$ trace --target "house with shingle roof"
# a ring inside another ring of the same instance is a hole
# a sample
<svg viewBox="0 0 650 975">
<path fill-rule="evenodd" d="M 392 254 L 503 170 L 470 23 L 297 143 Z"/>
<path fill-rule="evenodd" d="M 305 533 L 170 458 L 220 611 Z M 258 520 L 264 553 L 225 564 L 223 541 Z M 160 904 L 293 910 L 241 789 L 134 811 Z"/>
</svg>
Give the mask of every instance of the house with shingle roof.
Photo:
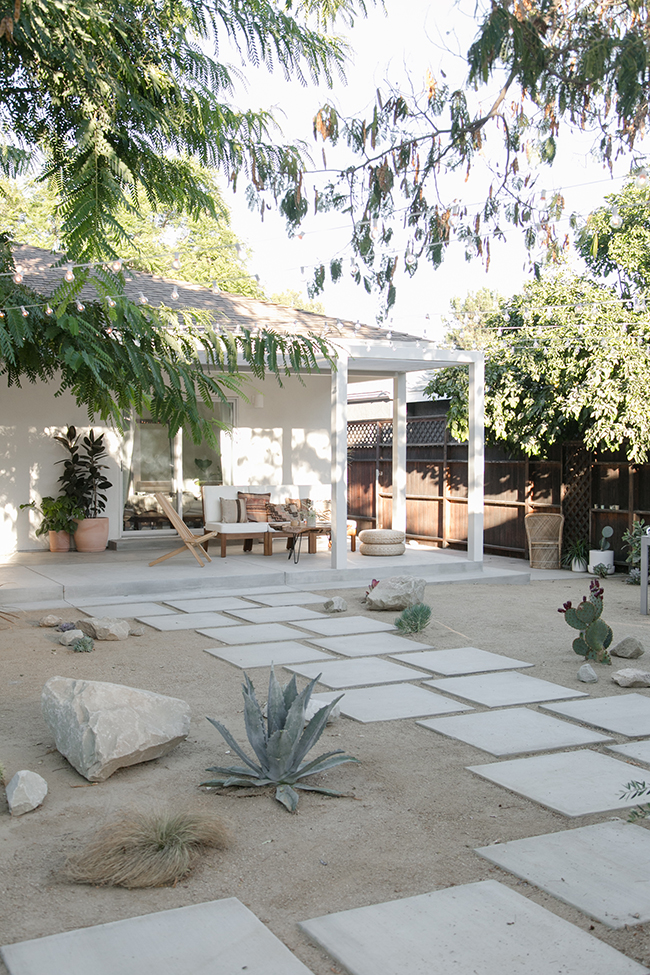
<svg viewBox="0 0 650 975">
<path fill-rule="evenodd" d="M 135 531 L 158 534 L 166 523 L 151 501 L 154 491 L 170 492 L 187 523 L 196 528 L 200 523 L 200 484 L 275 485 L 313 485 L 331 494 L 333 531 L 332 568 L 344 568 L 346 556 L 345 540 L 346 534 L 347 404 L 351 389 L 359 382 L 392 381 L 394 421 L 392 527 L 406 531 L 406 374 L 460 363 L 468 365 L 470 382 L 470 423 L 468 507 L 468 559 L 481 562 L 483 534 L 483 358 L 481 352 L 440 349 L 433 343 L 405 334 L 290 308 L 255 299 L 215 292 L 208 288 L 126 269 L 124 290 L 128 298 L 190 314 L 192 309 L 211 315 L 215 327 L 225 330 L 268 328 L 293 334 L 313 333 L 329 340 L 336 354 L 335 369 L 323 357 L 317 374 L 283 377 L 281 387 L 273 375 L 259 381 L 242 360 L 246 396 L 229 395 L 227 404 L 215 403 L 212 413 L 225 424 L 219 449 L 195 444 L 181 432 L 171 440 L 165 428 L 145 416 L 127 417 L 125 436 L 99 422 L 90 424 L 86 413 L 66 391 L 57 397 L 51 385 L 39 383 L 0 389 L 0 413 L 3 436 L 1 487 L 0 552 L 5 553 L 43 548 L 43 541 L 33 534 L 38 524 L 20 505 L 58 492 L 56 462 L 63 459 L 61 447 L 51 438 L 72 426 L 104 433 L 111 460 L 107 475 L 112 484 L 105 514 L 110 518 L 110 539 L 118 539 Z M 21 265 L 25 283 L 46 296 L 54 292 L 65 272 L 60 256 L 30 246 L 14 251 L 15 263 Z M 80 294 L 81 301 L 98 298 L 90 283 Z"/>
</svg>

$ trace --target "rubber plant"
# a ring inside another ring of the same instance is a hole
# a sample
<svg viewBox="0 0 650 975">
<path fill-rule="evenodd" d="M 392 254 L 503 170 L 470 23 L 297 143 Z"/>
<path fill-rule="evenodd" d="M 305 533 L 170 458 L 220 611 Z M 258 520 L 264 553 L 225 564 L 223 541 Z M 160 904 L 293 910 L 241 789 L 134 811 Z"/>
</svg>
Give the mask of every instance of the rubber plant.
<svg viewBox="0 0 650 975">
<path fill-rule="evenodd" d="M 248 739 L 257 759 L 257 763 L 249 758 L 226 727 L 220 722 L 211 718 L 206 719 L 218 730 L 229 746 L 245 762 L 245 767 L 235 766 L 230 767 L 214 766 L 207 769 L 221 777 L 200 783 L 207 787 L 259 787 L 272 785 L 276 787 L 275 798 L 292 813 L 296 811 L 299 798 L 297 789 L 322 793 L 331 797 L 343 794 L 319 786 L 303 784 L 302 779 L 345 763 L 359 761 L 339 750 L 328 752 L 309 762 L 304 759 L 323 733 L 330 713 L 343 694 L 318 711 L 305 726 L 305 712 L 315 685 L 321 675 L 312 680 L 299 694 L 294 676 L 284 688 L 279 684 L 272 666 L 270 675 L 266 721 L 250 678 L 245 673 L 243 686 L 245 726 Z"/>
</svg>

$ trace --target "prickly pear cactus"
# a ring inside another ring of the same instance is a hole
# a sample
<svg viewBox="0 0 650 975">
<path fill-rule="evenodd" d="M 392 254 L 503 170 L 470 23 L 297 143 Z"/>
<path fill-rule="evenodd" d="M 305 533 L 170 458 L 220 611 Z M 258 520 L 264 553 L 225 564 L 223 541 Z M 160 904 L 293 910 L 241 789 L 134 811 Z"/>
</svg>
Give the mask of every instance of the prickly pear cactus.
<svg viewBox="0 0 650 975">
<path fill-rule="evenodd" d="M 611 644 L 613 636 L 611 628 L 601 617 L 603 606 L 603 598 L 604 591 L 600 586 L 598 580 L 594 579 L 590 584 L 590 592 L 577 607 L 573 607 L 571 601 L 567 601 L 558 611 L 564 614 L 566 622 L 572 627 L 580 631 L 579 635 L 573 642 L 573 648 L 575 653 L 584 657 L 588 660 L 593 660 L 600 663 L 611 664 L 611 659 L 607 649 Z"/>
</svg>

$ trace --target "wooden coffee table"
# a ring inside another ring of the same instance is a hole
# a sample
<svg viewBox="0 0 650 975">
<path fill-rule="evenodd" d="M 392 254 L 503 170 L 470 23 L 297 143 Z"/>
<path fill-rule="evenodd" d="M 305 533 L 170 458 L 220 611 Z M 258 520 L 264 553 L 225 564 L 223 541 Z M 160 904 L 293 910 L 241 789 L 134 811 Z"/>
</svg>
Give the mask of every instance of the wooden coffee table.
<svg viewBox="0 0 650 975">
<path fill-rule="evenodd" d="M 293 527 L 289 524 L 282 524 L 268 532 L 264 540 L 266 545 L 271 549 L 273 536 L 287 537 L 290 541 L 288 558 L 293 558 L 295 564 L 299 563 L 303 536 L 307 536 L 309 554 L 315 554 L 317 550 L 317 535 L 331 533 L 331 523 L 320 522 L 313 526 L 302 525 Z"/>
</svg>

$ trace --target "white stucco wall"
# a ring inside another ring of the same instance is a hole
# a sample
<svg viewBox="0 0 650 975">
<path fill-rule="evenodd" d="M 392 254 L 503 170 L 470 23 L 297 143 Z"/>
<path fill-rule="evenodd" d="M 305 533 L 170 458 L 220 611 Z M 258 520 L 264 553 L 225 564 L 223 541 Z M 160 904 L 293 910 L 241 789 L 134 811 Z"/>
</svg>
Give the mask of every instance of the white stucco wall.
<svg viewBox="0 0 650 975">
<path fill-rule="evenodd" d="M 53 396 L 53 387 L 35 383 L 21 389 L 0 387 L 0 554 L 47 548 L 47 535 L 37 539 L 34 532 L 40 521 L 35 513 L 19 510 L 19 504 L 58 494 L 57 480 L 62 469 L 54 464 L 68 455 L 52 438 L 72 425 L 85 434 L 91 426 L 97 433 L 106 432 L 106 444 L 110 454 L 108 478 L 114 485 L 108 492 L 108 504 L 105 513 L 110 519 L 110 539 L 119 537 L 122 523 L 121 472 L 120 464 L 121 442 L 119 435 L 99 422 L 90 424 L 85 409 L 76 406 L 71 395 Z M 232 484 L 330 484 L 330 375 L 305 377 L 304 387 L 295 377 L 284 378 L 282 388 L 272 379 L 254 382 L 249 394 L 261 393 L 264 399 L 263 407 L 259 408 L 238 398 L 231 448 Z M 229 479 L 228 467 L 224 464 L 224 477 Z"/>
</svg>

